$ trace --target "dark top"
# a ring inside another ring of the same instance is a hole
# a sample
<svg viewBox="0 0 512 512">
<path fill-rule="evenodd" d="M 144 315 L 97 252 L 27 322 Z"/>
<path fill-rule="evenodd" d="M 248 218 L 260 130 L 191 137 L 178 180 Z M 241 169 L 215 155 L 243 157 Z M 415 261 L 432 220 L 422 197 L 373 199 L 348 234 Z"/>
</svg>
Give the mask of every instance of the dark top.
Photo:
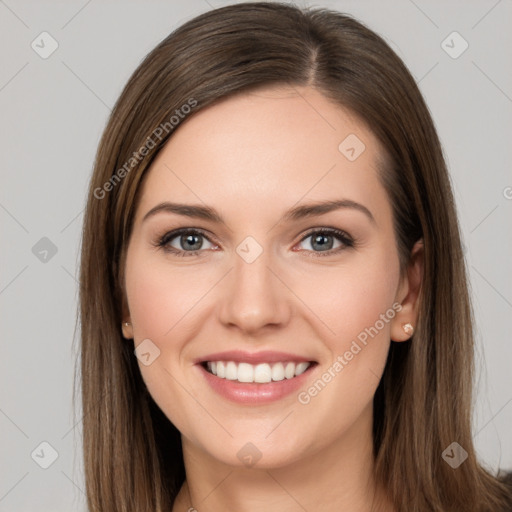
<svg viewBox="0 0 512 512">
<path fill-rule="evenodd" d="M 501 477 L 501 481 L 507 485 L 509 487 L 510 491 L 510 503 L 508 507 L 502 512 L 512 512 L 512 472 L 510 472 L 505 474 L 505 475 Z"/>
</svg>

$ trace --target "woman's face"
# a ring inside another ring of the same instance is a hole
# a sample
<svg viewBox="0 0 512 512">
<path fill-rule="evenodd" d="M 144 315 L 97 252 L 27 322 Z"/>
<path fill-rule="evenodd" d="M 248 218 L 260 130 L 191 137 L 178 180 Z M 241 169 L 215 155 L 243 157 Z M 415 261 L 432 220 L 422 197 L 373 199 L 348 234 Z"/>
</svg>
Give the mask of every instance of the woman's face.
<svg viewBox="0 0 512 512">
<path fill-rule="evenodd" d="M 312 88 L 269 88 L 231 98 L 198 112 L 180 126 L 153 163 L 144 182 L 126 257 L 125 282 L 127 302 L 124 335 L 135 340 L 141 374 L 154 400 L 191 445 L 205 456 L 233 465 L 258 463 L 260 467 L 278 467 L 344 443 L 347 449 L 371 435 L 372 400 L 384 368 L 391 338 L 399 342 L 408 338 L 400 325 L 412 320 L 408 306 L 398 311 L 409 291 L 407 278 L 401 282 L 390 202 L 378 178 L 379 143 L 365 125 Z M 308 210 L 307 206 L 340 201 L 342 207 Z M 183 204 L 180 214 L 169 203 Z"/>
</svg>

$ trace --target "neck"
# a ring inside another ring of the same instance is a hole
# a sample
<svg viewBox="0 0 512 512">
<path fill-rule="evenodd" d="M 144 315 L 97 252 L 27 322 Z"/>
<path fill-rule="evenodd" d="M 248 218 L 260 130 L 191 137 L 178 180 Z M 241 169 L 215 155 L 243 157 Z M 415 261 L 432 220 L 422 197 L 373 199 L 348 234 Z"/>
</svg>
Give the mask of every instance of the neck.
<svg viewBox="0 0 512 512">
<path fill-rule="evenodd" d="M 321 510 L 327 512 L 343 510 L 354 512 L 395 512 L 384 490 L 374 479 L 371 428 L 371 422 L 366 417 L 357 422 L 350 431 L 322 450 L 303 458 L 291 461 L 278 467 L 262 468 L 255 466 L 250 468 L 229 466 L 211 457 L 182 436 L 184 459 L 187 478 L 175 502 L 172 512 L 186 512 L 194 509 L 198 512 L 222 512 L 226 510 L 243 510 L 247 512 L 262 512 L 272 510 L 283 512 L 295 512 L 299 510 Z M 371 409 L 362 414 L 371 417 Z M 362 425 L 367 426 L 361 432 Z"/>
</svg>

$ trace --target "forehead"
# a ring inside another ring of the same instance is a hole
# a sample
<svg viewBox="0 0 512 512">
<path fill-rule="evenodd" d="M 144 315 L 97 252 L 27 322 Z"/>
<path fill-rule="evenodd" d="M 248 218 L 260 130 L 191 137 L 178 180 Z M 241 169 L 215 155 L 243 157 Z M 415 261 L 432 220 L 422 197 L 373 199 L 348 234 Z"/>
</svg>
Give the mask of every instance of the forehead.
<svg viewBox="0 0 512 512">
<path fill-rule="evenodd" d="M 377 209 L 388 208 L 386 195 L 378 177 L 378 163 L 382 155 L 382 150 L 375 136 L 354 114 L 333 102 L 314 89 L 294 87 L 272 87 L 237 95 L 200 110 L 180 125 L 156 158 L 146 176 L 138 216 L 158 202 L 176 200 L 196 203 L 200 201 L 225 211 L 239 216 L 241 207 L 245 212 L 282 210 L 306 199 L 312 201 L 346 197 L 352 200 L 373 205 Z"/>
</svg>

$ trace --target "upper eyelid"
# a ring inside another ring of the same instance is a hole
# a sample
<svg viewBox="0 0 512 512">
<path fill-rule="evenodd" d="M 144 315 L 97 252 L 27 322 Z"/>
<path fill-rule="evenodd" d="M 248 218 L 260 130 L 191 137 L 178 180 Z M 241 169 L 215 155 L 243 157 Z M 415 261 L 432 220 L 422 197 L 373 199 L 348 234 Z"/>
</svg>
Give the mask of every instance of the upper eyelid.
<svg viewBox="0 0 512 512">
<path fill-rule="evenodd" d="M 208 239 L 211 243 L 215 243 L 215 237 L 209 234 L 209 232 L 200 228 L 178 228 L 171 230 L 167 231 L 157 239 L 162 240 L 166 238 L 170 241 L 183 234 L 190 233 L 196 233 L 203 236 Z"/>
</svg>

